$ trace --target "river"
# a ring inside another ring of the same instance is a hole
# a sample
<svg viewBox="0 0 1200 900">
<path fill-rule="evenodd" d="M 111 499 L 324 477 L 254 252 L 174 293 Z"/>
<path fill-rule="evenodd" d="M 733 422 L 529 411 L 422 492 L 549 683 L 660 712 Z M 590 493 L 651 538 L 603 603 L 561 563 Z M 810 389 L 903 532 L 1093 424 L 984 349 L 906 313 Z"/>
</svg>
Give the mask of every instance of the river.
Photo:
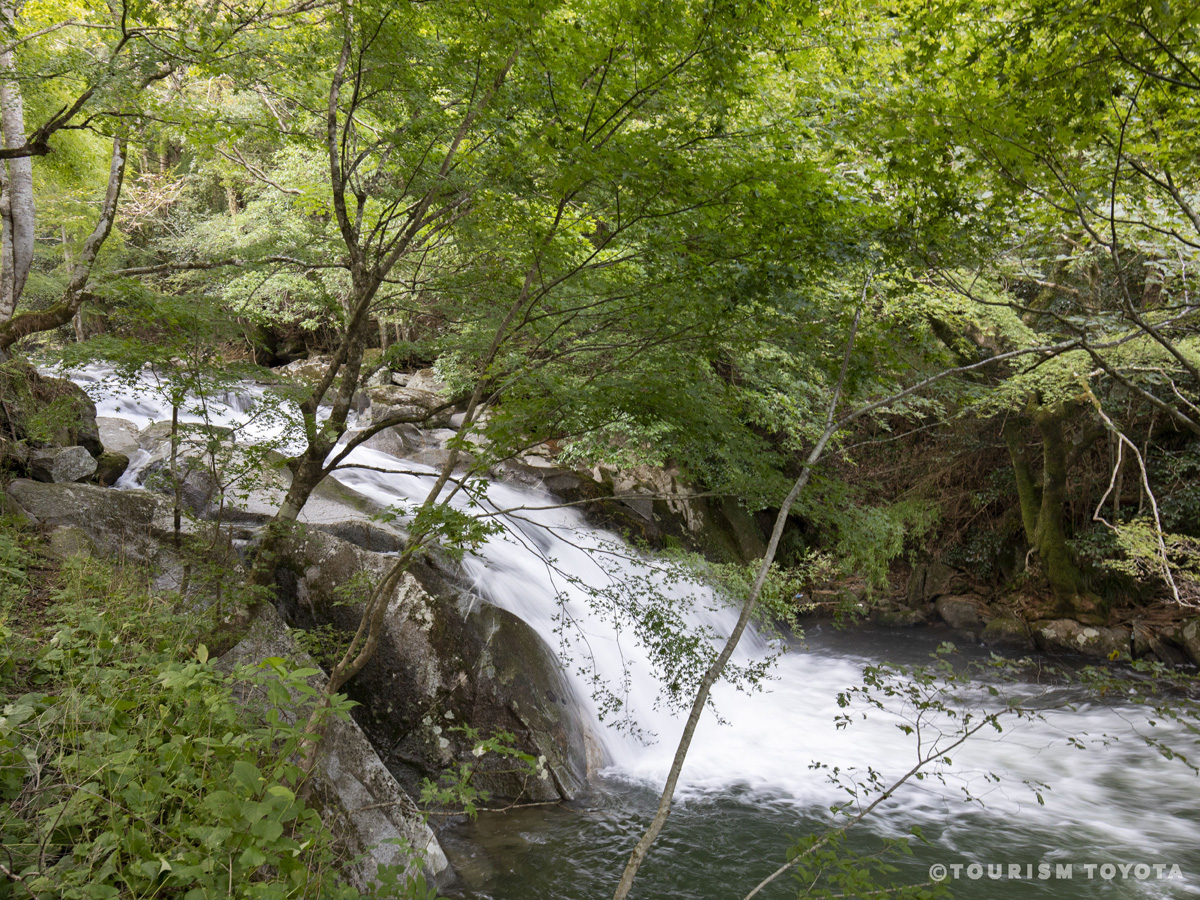
<svg viewBox="0 0 1200 900">
<path fill-rule="evenodd" d="M 671 570 L 628 549 L 614 535 L 593 529 L 577 509 L 559 508 L 547 493 L 495 482 L 474 500 L 461 494 L 460 503 L 490 513 L 505 509 L 504 530 L 463 561 L 463 576 L 485 600 L 514 611 L 543 635 L 574 679 L 579 714 L 590 722 L 607 758 L 590 795 L 572 806 L 514 809 L 448 827 L 443 836 L 461 877 L 450 891 L 477 900 L 589 900 L 610 895 L 632 844 L 652 813 L 682 725 L 656 678 L 667 658 L 646 621 L 652 595 L 669 600 L 679 626 L 709 641 L 727 632 L 734 614 L 705 586 L 673 580 Z M 1200 782 L 1188 767 L 1146 745 L 1144 735 L 1193 752 L 1195 737 L 1174 723 L 1152 722 L 1143 708 L 1119 702 L 1101 702 L 1029 679 L 998 688 L 1046 710 L 1040 720 L 1002 720 L 1002 731 L 987 729 L 950 754 L 935 776 L 906 784 L 853 831 L 852 847 L 865 853 L 918 825 L 927 841 L 899 864 L 901 881 L 924 882 L 944 871 L 957 896 L 974 898 L 1041 897 L 1200 898 Z M 890 704 L 838 728 L 838 694 L 862 682 L 863 669 L 886 660 L 906 665 L 926 660 L 943 637 L 936 630 L 842 632 L 823 624 L 788 644 L 757 691 L 722 684 L 692 743 L 671 822 L 643 867 L 634 896 L 641 898 L 740 898 L 783 861 L 794 837 L 819 832 L 834 823 L 828 807 L 847 799 L 844 783 L 875 771 L 885 785 L 909 769 L 939 727 L 949 741 L 960 721 L 934 716 L 910 734 L 916 710 Z M 377 451 L 359 449 L 351 460 L 373 468 L 340 471 L 338 480 L 384 506 L 423 497 L 433 471 L 405 461 L 406 475 L 380 472 L 401 463 Z M 104 387 L 97 367 L 76 375 L 97 401 L 100 415 L 122 416 L 140 425 L 170 416 L 158 400 Z M 963 707 L 979 717 L 998 708 L 994 680 L 982 675 L 958 691 Z M 214 407 L 215 422 L 231 425 L 254 407 L 257 390 Z M 734 661 L 749 668 L 773 650 L 768 639 L 748 633 Z M 767 900 L 796 895 L 796 885 L 787 876 L 759 895 Z M 957 659 L 982 658 L 980 649 L 967 649 Z M 835 766 L 843 784 L 830 781 Z"/>
</svg>

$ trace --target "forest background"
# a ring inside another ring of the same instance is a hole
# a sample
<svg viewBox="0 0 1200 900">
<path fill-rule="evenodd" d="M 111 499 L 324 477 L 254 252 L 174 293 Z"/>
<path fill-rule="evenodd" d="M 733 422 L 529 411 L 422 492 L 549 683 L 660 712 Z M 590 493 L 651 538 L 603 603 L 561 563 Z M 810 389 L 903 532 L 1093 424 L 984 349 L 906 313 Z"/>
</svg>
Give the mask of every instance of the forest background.
<svg viewBox="0 0 1200 900">
<path fill-rule="evenodd" d="M 474 477 L 540 446 L 566 469 L 666 467 L 725 510 L 753 551 L 726 554 L 736 564 L 766 555 L 751 601 L 771 571 L 792 572 L 806 595 L 903 620 L 938 573 L 953 572 L 958 597 L 1018 630 L 1060 621 L 1127 632 L 1126 647 L 1171 663 L 1200 655 L 1194 619 L 1200 599 L 1200 366 L 1192 292 L 1200 230 L 1192 135 L 1199 93 L 1196 12 L 1169 4 L 1025 2 L 994 8 L 966 2 L 850 4 L 680 2 L 56 2 L 2 5 L 0 339 L 9 385 L 35 381 L 23 358 L 155 367 L 178 397 L 247 377 L 269 380 L 298 411 L 288 488 L 257 556 L 267 561 L 314 491 L 352 448 L 391 428 L 457 411 L 460 435 L 435 487 L 414 515 L 405 562 L 435 543 L 471 545 L 488 527 L 455 514 L 448 501 Z M 396 374 L 431 368 L 445 388 L 446 406 L 399 410 L 351 432 L 361 392 Z M 333 666 L 325 697 L 332 697 L 371 657 L 374 630 L 368 626 Z M 39 436 L 9 416 L 5 443 L 11 475 L 24 474 Z M 313 357 L 323 360 L 310 379 L 266 371 Z M 387 580 L 367 597 L 366 626 L 386 609 Z M 258 564 L 247 579 L 262 588 L 271 573 Z"/>
</svg>

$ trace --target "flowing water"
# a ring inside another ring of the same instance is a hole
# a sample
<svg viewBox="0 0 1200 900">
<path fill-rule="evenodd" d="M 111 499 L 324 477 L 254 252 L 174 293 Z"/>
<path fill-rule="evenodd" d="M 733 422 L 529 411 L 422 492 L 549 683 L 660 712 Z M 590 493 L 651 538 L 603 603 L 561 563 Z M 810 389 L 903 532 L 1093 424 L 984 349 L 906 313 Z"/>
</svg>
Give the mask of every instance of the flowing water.
<svg viewBox="0 0 1200 900">
<path fill-rule="evenodd" d="M 721 636 L 735 616 L 705 587 L 672 581 L 670 569 L 634 554 L 613 535 L 591 528 L 576 509 L 554 508 L 554 498 L 536 490 L 495 482 L 474 499 L 461 493 L 457 502 L 497 515 L 505 528 L 463 562 L 464 575 L 481 597 L 522 617 L 559 651 L 574 680 L 581 714 L 589 719 L 607 758 L 591 796 L 570 807 L 510 809 L 446 831 L 445 840 L 463 879 L 454 889 L 479 900 L 582 900 L 610 895 L 632 844 L 652 814 L 682 726 L 653 673 L 663 658 L 647 648 L 637 622 L 620 615 L 655 594 L 667 599 L 693 634 Z M 1004 688 L 1047 710 L 1039 721 L 1005 721 L 1001 733 L 988 729 L 952 752 L 939 777 L 909 782 L 855 830 L 854 847 L 870 853 L 880 837 L 899 837 L 918 825 L 927 839 L 900 868 L 905 881 L 927 881 L 931 866 L 945 865 L 957 897 L 1200 897 L 1200 782 L 1186 766 L 1147 747 L 1143 735 L 1194 752 L 1186 732 L 1131 705 L 1103 704 L 1030 683 Z M 635 896 L 643 898 L 740 898 L 784 860 L 792 839 L 830 826 L 829 806 L 847 800 L 845 783 L 876 770 L 885 785 L 911 768 L 933 727 L 954 728 L 945 718 L 926 723 L 919 735 L 906 733 L 913 710 L 874 711 L 839 729 L 839 693 L 862 681 L 862 669 L 888 659 L 905 664 L 925 659 L 938 643 L 931 631 L 838 633 L 825 626 L 788 645 L 759 691 L 719 685 L 687 756 L 673 818 L 643 867 Z M 337 479 L 384 506 L 423 499 L 433 471 L 405 461 L 406 475 L 374 471 L 401 465 L 397 459 L 362 448 L 351 459 L 372 469 L 346 469 Z M 94 368 L 76 376 L 97 400 L 100 414 L 127 417 L 140 425 L 171 414 L 151 398 L 108 392 Z M 228 426 L 253 413 L 257 391 L 212 408 L 217 421 Z M 747 633 L 735 661 L 749 667 L 772 650 L 766 639 Z M 963 701 L 978 712 L 997 708 L 985 678 L 962 691 Z M 793 896 L 795 886 L 785 877 L 759 895 L 766 898 Z"/>
</svg>

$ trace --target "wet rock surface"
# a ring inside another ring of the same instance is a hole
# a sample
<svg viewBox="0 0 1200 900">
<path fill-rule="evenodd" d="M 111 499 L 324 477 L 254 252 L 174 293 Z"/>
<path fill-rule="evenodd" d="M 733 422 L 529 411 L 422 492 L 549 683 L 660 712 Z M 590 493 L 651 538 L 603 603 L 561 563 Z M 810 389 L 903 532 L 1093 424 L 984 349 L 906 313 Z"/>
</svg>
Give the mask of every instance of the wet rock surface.
<svg viewBox="0 0 1200 900">
<path fill-rule="evenodd" d="M 368 665 L 346 688 L 361 705 L 355 715 L 402 784 L 409 789 L 457 762 L 477 763 L 473 783 L 496 797 L 542 801 L 574 798 L 586 787 L 590 741 L 575 711 L 573 694 L 553 654 L 532 629 L 518 618 L 457 588 L 444 574 L 422 562 L 403 577 L 391 598 L 380 643 Z M 346 637 L 359 625 L 360 609 L 353 601 L 353 585 L 381 579 L 391 561 L 311 528 L 294 536 L 283 548 L 277 575 L 280 608 L 287 620 L 303 628 L 329 624 Z M 511 734 L 516 748 L 534 758 L 545 757 L 544 776 L 490 755 L 475 759 L 476 740 L 462 731 L 467 724 L 483 739 L 502 732 Z"/>
</svg>

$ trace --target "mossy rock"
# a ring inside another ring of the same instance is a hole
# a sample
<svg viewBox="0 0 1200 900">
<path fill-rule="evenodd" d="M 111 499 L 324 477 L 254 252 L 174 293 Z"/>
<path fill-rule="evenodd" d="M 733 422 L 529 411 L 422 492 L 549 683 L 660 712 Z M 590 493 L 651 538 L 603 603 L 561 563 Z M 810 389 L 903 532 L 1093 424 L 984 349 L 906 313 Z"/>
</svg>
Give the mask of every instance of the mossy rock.
<svg viewBox="0 0 1200 900">
<path fill-rule="evenodd" d="M 99 456 L 103 451 L 96 420 L 95 405 L 81 388 L 69 380 L 45 376 L 29 363 L 19 358 L 0 364 L 0 460 L 8 462 L 10 470 L 25 471 L 28 449 L 62 447 L 77 445 L 84 446 L 92 456 Z"/>
<path fill-rule="evenodd" d="M 1035 644 L 1028 625 L 1014 616 L 1008 615 L 999 615 L 989 621 L 984 628 L 980 639 L 984 645 L 1008 650 L 1027 651 L 1034 649 Z"/>
<path fill-rule="evenodd" d="M 129 456 L 123 453 L 105 451 L 97 459 L 97 467 L 94 477 L 97 484 L 106 487 L 113 485 L 127 471 L 130 461 Z"/>
</svg>

